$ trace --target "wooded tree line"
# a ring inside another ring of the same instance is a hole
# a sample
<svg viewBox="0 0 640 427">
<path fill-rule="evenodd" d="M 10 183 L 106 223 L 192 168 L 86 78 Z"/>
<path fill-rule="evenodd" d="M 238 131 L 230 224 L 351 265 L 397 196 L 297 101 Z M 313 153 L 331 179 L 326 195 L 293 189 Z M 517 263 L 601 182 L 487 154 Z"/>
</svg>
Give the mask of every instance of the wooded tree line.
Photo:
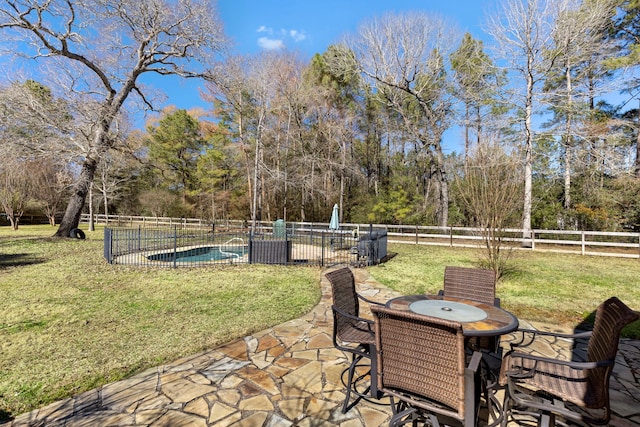
<svg viewBox="0 0 640 427">
<path fill-rule="evenodd" d="M 532 228 L 618 230 L 640 227 L 639 80 L 635 75 L 640 59 L 640 4 L 633 0 L 505 0 L 486 25 L 489 43 L 455 31 L 451 23 L 425 13 L 387 14 L 362 23 L 356 33 L 307 60 L 291 51 L 271 51 L 253 55 L 218 55 L 225 43 L 212 3 L 193 0 L 173 4 L 173 13 L 165 13 L 161 2 L 135 2 L 131 0 L 100 0 L 101 9 L 88 12 L 81 4 L 49 2 L 47 13 L 33 1 L 8 1 L 1 8 L 0 28 L 21 42 L 33 35 L 33 56 L 53 57 L 51 73 L 3 82 L 0 88 L 0 133 L 6 152 L 0 170 L 0 200 L 6 215 L 14 220 L 26 209 L 45 208 L 51 218 L 68 202 L 60 237 L 76 226 L 82 208 L 93 212 L 187 217 L 328 222 L 334 202 L 339 204 L 341 221 L 410 224 Z M 145 130 L 132 130 L 126 112 L 154 105 L 153 95 L 137 82 L 138 77 L 147 72 L 203 78 L 203 96 L 212 106 L 206 111 L 167 109 L 149 121 Z M 76 35 L 98 21 L 114 28 L 111 50 L 106 39 L 99 51 L 91 51 L 96 34 Z M 198 59 L 202 66 L 194 68 L 185 59 Z M 191 19 L 206 10 L 207 19 Z M 129 34 L 129 38 L 116 37 L 117 31 Z"/>
</svg>

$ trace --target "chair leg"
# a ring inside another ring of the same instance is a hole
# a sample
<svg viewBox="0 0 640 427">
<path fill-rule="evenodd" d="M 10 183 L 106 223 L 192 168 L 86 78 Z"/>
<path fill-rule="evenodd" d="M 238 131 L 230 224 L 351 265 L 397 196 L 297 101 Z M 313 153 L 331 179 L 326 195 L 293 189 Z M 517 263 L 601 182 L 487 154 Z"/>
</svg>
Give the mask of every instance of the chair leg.
<svg viewBox="0 0 640 427">
<path fill-rule="evenodd" d="M 391 418 L 389 424 L 390 427 L 398 427 L 411 422 L 413 427 L 417 424 L 416 413 L 416 409 L 411 407 L 398 412 L 394 413 Z"/>
<path fill-rule="evenodd" d="M 353 388 L 353 379 L 354 373 L 358 363 L 363 356 L 357 356 L 354 354 L 351 364 L 348 369 L 348 377 L 346 387 L 346 396 L 343 404 L 342 413 L 346 413 L 350 409 L 349 406 L 351 391 L 352 386 Z"/>
<path fill-rule="evenodd" d="M 440 427 L 440 424 L 436 416 L 432 414 L 429 414 L 428 418 L 432 427 Z"/>
<path fill-rule="evenodd" d="M 377 386 L 377 363 L 376 350 L 375 345 L 371 344 L 369 347 L 369 353 L 371 357 L 370 368 L 370 394 L 373 399 L 378 399 L 380 398 Z"/>
<path fill-rule="evenodd" d="M 555 425 L 555 415 L 552 413 L 546 412 L 542 412 L 540 416 L 538 424 L 539 427 L 554 427 Z"/>
<path fill-rule="evenodd" d="M 501 418 L 500 426 L 502 427 L 506 427 L 510 410 L 511 399 L 509 397 L 509 391 L 507 387 L 504 391 L 504 396 L 502 405 Z"/>
</svg>

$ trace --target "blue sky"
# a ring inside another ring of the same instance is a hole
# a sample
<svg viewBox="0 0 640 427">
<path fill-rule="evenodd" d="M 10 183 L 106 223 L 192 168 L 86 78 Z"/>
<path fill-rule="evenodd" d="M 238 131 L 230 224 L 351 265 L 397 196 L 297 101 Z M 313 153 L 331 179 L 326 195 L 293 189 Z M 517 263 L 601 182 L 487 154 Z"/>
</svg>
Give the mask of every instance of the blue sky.
<svg viewBox="0 0 640 427">
<path fill-rule="evenodd" d="M 261 49 L 283 47 L 293 50 L 298 50 L 310 56 L 316 53 L 322 53 L 331 44 L 339 41 L 345 34 L 355 32 L 358 26 L 367 19 L 388 12 L 423 11 L 440 15 L 477 37 L 481 37 L 481 25 L 484 14 L 483 8 L 492 2 L 479 0 L 312 0 L 218 0 L 218 8 L 227 34 L 235 40 L 237 51 L 244 53 L 256 52 Z"/>
<path fill-rule="evenodd" d="M 332 44 L 340 41 L 345 35 L 355 33 L 359 25 L 370 18 L 390 12 L 401 12 L 420 11 L 439 15 L 463 32 L 468 31 L 476 38 L 484 38 L 482 27 L 486 9 L 492 5 L 493 1 L 479 0 L 301 0 L 218 0 L 218 12 L 224 26 L 225 34 L 233 41 L 233 52 L 241 54 L 253 54 L 265 49 L 286 49 L 299 52 L 306 58 L 311 58 L 314 54 L 323 52 Z M 194 80 L 185 81 L 175 77 L 163 77 L 155 83 L 169 96 L 164 106 L 172 105 L 184 109 L 195 107 L 207 108 L 209 106 L 199 98 L 199 88 L 203 83 Z"/>
</svg>

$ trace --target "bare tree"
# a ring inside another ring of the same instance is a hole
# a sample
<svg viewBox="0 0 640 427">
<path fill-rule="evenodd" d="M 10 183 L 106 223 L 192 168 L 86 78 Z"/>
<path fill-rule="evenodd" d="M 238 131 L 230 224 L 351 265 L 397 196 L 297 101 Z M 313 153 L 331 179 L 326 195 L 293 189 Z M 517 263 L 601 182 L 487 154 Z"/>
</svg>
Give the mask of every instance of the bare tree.
<svg viewBox="0 0 640 427">
<path fill-rule="evenodd" d="M 51 226 L 56 226 L 56 216 L 60 213 L 63 206 L 63 199 L 68 196 L 68 192 L 73 180 L 72 174 L 66 167 L 66 165 L 57 163 L 52 159 L 43 158 L 30 162 L 28 165 L 30 179 L 32 183 L 32 195 L 38 203 L 42 205 L 42 210 L 47 217 Z"/>
<path fill-rule="evenodd" d="M 67 237 L 72 229 L 77 227 L 83 207 L 97 167 L 102 157 L 113 145 L 112 128 L 130 95 L 134 92 L 147 107 L 151 107 L 150 101 L 145 95 L 138 79 L 144 74 L 173 75 L 196 77 L 200 75 L 197 63 L 223 47 L 224 39 L 213 5 L 209 0 L 183 0 L 178 2 L 166 0 L 99 0 L 88 3 L 71 0 L 52 0 L 42 4 L 35 0 L 7 0 L 0 8 L 0 28 L 22 48 L 9 48 L 43 62 L 43 67 L 50 66 L 54 75 L 61 77 L 58 87 L 68 91 L 67 99 L 74 97 L 77 102 L 94 107 L 93 125 L 90 129 L 88 150 L 83 157 L 78 175 L 64 217 L 55 236 Z"/>
<path fill-rule="evenodd" d="M 494 270 L 498 279 L 503 273 L 511 253 L 510 248 L 505 246 L 505 229 L 513 224 L 520 202 L 519 194 L 522 185 L 521 170 L 517 161 L 506 153 L 502 147 L 489 141 L 477 146 L 475 152 L 471 153 L 467 160 L 463 175 L 456 175 L 456 181 L 458 193 L 474 227 L 478 227 L 483 243 L 483 248 L 481 252 L 485 266 Z"/>
<path fill-rule="evenodd" d="M 303 67 L 302 63 L 296 55 L 288 52 L 264 52 L 257 55 L 242 57 L 233 57 L 214 65 L 209 72 L 206 98 L 214 103 L 225 122 L 231 129 L 244 157 L 247 186 L 251 199 L 251 209 L 252 227 L 259 219 L 270 219 L 272 212 L 278 215 L 285 214 L 280 205 L 271 209 L 271 205 L 278 203 L 275 196 L 286 194 L 291 182 L 294 186 L 303 182 L 295 181 L 303 175 L 292 177 L 286 165 L 288 149 L 292 143 L 294 123 L 300 121 L 295 119 L 295 110 L 298 106 L 301 74 Z M 306 169 L 304 174 L 313 175 L 313 171 Z"/>
<path fill-rule="evenodd" d="M 4 87 L 0 87 L 0 136 L 6 153 L 14 157 L 45 158 L 58 157 L 61 161 L 68 160 L 67 149 L 72 138 L 72 128 L 69 105 L 63 100 L 54 96 L 49 88 L 33 80 L 28 79 L 11 83 Z"/>
<path fill-rule="evenodd" d="M 521 121 L 523 131 L 524 171 L 524 193 L 522 227 L 524 239 L 531 239 L 532 177 L 534 131 L 532 123 L 536 101 L 540 95 L 536 87 L 546 76 L 551 66 L 547 53 L 552 51 L 555 13 L 551 0 L 504 0 L 501 4 L 500 10 L 492 14 L 488 24 L 488 32 L 495 40 L 498 54 L 508 62 L 508 67 L 522 79 L 520 84 L 515 84 L 520 90 L 515 95 L 514 103 L 519 112 L 517 116 Z"/>
<path fill-rule="evenodd" d="M 357 71 L 358 67 L 352 51 L 344 45 L 332 45 L 322 54 L 315 55 L 305 73 L 305 99 L 308 110 L 316 120 L 313 126 L 320 132 L 322 143 L 328 149 L 323 152 L 324 162 L 323 171 L 334 179 L 324 180 L 331 186 L 324 186 L 325 205 L 330 206 L 338 200 L 340 221 L 344 218 L 346 191 L 348 186 L 353 185 L 361 175 L 353 157 L 355 142 L 362 136 L 359 128 L 364 118 L 362 81 Z M 335 180 L 339 180 L 337 191 L 333 185 Z"/>
<path fill-rule="evenodd" d="M 31 182 L 29 178 L 27 169 L 23 160 L 10 158 L 4 159 L 0 166 L 0 203 L 9 220 L 13 230 L 17 230 L 19 226 L 19 222 L 31 197 Z"/>
<path fill-rule="evenodd" d="M 374 83 L 387 104 L 400 118 L 408 134 L 421 144 L 425 152 L 432 158 L 435 168 L 434 173 L 439 187 L 438 214 L 438 221 L 441 226 L 446 226 L 448 222 L 449 191 L 445 167 L 445 159 L 442 147 L 442 135 L 451 124 L 453 102 L 444 62 L 458 36 L 443 21 L 421 13 L 386 15 L 360 26 L 357 37 L 350 43 L 363 74 Z"/>
<path fill-rule="evenodd" d="M 249 58 L 241 56 L 229 57 L 223 62 L 214 63 L 207 76 L 207 91 L 203 96 L 212 103 L 217 113 L 231 129 L 239 146 L 243 156 L 247 189 L 250 194 L 254 194 L 252 176 L 250 123 L 253 113 L 251 98 L 247 82 L 250 69 L 250 63 Z M 252 196 L 250 209 L 252 218 L 256 209 Z"/>
<path fill-rule="evenodd" d="M 113 150 L 105 155 L 96 172 L 96 178 L 91 189 L 96 189 L 100 194 L 102 201 L 103 212 L 108 221 L 109 209 L 110 204 L 116 201 L 121 195 L 121 191 L 126 183 L 131 181 L 132 173 L 132 158 L 125 153 Z M 90 209 L 90 231 L 93 231 L 93 209 Z M 92 203 L 91 198 L 88 202 Z"/>
<path fill-rule="evenodd" d="M 164 189 L 159 189 L 152 191 L 143 191 L 139 196 L 139 201 L 143 209 L 151 215 L 157 217 L 169 216 L 172 212 L 177 204 L 179 204 L 179 200 L 178 196 Z"/>
</svg>

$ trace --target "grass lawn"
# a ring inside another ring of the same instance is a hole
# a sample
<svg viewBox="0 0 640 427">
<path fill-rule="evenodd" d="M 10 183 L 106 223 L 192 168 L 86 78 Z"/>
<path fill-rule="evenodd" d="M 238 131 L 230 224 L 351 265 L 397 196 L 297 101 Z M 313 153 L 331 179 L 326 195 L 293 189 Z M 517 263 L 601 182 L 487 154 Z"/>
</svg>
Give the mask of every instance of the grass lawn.
<svg viewBox="0 0 640 427">
<path fill-rule="evenodd" d="M 497 284 L 497 295 L 501 300 L 501 306 L 521 318 L 566 326 L 574 326 L 586 320 L 592 320 L 594 311 L 601 302 L 615 295 L 635 310 L 640 310 L 640 260 L 608 257 L 585 256 L 544 252 L 514 251 L 509 263 L 509 270 Z M 398 253 L 390 262 L 369 268 L 371 275 L 381 283 L 403 294 L 435 293 L 442 288 L 445 265 L 478 267 L 478 251 L 473 249 L 407 245 L 389 245 L 389 251 Z M 622 330 L 625 336 L 640 339 L 640 322 L 636 322 Z"/>
<path fill-rule="evenodd" d="M 65 397 L 126 377 L 150 367 L 178 359 L 300 316 L 315 306 L 320 299 L 319 268 L 248 265 L 187 269 L 155 269 L 108 265 L 103 258 L 102 230 L 87 234 L 87 240 L 51 239 L 55 229 L 48 226 L 21 226 L 17 232 L 0 226 L 0 421 Z"/>
</svg>

